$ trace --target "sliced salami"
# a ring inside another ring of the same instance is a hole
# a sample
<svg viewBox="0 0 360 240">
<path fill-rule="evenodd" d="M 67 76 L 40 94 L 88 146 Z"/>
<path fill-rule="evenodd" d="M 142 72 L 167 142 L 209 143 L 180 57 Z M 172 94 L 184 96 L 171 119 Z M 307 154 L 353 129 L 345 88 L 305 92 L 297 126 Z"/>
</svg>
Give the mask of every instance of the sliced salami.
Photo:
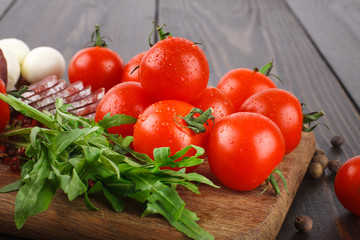
<svg viewBox="0 0 360 240">
<path fill-rule="evenodd" d="M 86 115 L 81 116 L 83 117 L 92 120 L 90 119 L 95 119 L 96 112 L 91 113 Z"/>
<path fill-rule="evenodd" d="M 64 100 L 64 104 L 71 104 L 79 100 L 91 95 L 92 94 L 90 86 L 87 86 L 80 91 L 70 96 L 63 99 Z M 38 110 L 42 111 L 44 110 L 48 111 L 53 114 L 54 112 L 55 114 L 55 105 L 54 104 L 50 105 L 49 105 Z"/>
<path fill-rule="evenodd" d="M 44 91 L 53 87 L 57 84 L 59 83 L 59 82 L 58 78 L 54 75 L 47 77 L 40 81 L 31 85 L 28 87 L 29 91 L 30 92 L 26 92 L 23 94 L 21 95 L 25 98 L 28 98 L 34 95 Z"/>
<path fill-rule="evenodd" d="M 67 87 L 66 81 L 62 79 L 57 81 L 59 82 L 58 83 L 52 87 L 45 90 L 29 97 L 24 101 L 28 103 L 28 104 L 34 102 L 41 100 L 52 95 L 56 94 L 61 91 Z"/>
<path fill-rule="evenodd" d="M 71 110 L 69 111 L 72 113 L 79 116 L 84 116 L 89 114 L 92 113 L 96 112 L 97 107 L 100 101 L 98 101 L 93 103 L 92 103 L 80 108 Z"/>
<path fill-rule="evenodd" d="M 61 79 L 60 80 L 55 76 L 50 76 L 39 82 L 31 85 L 30 84 L 29 89 L 33 92 L 25 92 L 22 96 L 26 98 L 25 102 L 32 106 L 40 111 L 47 111 L 54 115 L 55 111 L 56 111 L 55 104 L 57 98 L 61 98 L 64 100 L 64 104 L 69 104 L 74 106 L 68 109 L 70 113 L 90 119 L 94 119 L 97 107 L 100 101 L 105 94 L 105 89 L 103 88 L 98 89 L 93 92 L 91 91 L 91 87 L 89 86 L 84 87 L 82 82 L 77 82 L 69 85 L 65 80 Z"/>
<path fill-rule="evenodd" d="M 66 98 L 64 98 L 64 102 L 65 104 L 69 104 L 79 100 L 90 95 L 92 93 L 91 88 L 92 87 L 88 86 L 84 88 L 84 89 L 77 93 L 73 95 Z"/>
<path fill-rule="evenodd" d="M 74 108 L 78 108 L 77 109 L 87 105 L 98 101 L 101 100 L 105 93 L 105 89 L 104 88 L 100 88 L 91 93 L 92 94 L 88 96 L 78 100 L 70 103 Z"/>
<path fill-rule="evenodd" d="M 49 96 L 38 101 L 29 103 L 31 106 L 37 109 L 42 110 L 47 107 L 48 109 L 53 107 L 48 105 L 54 105 L 57 98 L 65 98 L 73 95 L 79 92 L 84 89 L 83 83 L 80 81 L 69 85 L 64 89 L 55 94 Z"/>
<path fill-rule="evenodd" d="M 7 63 L 3 53 L 1 49 L 0 50 L 0 81 L 1 79 L 4 83 L 6 87 L 7 85 Z"/>
</svg>

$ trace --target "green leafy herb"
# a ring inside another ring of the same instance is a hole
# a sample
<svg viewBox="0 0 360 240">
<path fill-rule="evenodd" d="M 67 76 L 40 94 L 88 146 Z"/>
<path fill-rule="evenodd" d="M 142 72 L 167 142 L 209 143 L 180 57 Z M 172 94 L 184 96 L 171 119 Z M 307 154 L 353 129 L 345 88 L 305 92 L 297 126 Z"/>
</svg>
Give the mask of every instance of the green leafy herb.
<svg viewBox="0 0 360 240">
<path fill-rule="evenodd" d="M 40 128 L 12 129 L 0 134 L 0 139 L 17 136 L 22 140 L 27 147 L 26 154 L 29 159 L 22 168 L 20 180 L 2 188 L 0 192 L 18 191 L 15 203 L 15 223 L 18 229 L 22 228 L 28 217 L 39 213 L 47 209 L 56 191 L 60 189 L 68 196 L 69 202 L 83 195 L 85 205 L 91 210 L 99 209 L 91 203 L 89 195 L 103 193 L 115 211 L 120 212 L 124 209 L 123 198 L 131 198 L 146 204 L 146 208 L 142 215 L 144 217 L 150 214 L 160 214 L 175 228 L 193 239 L 213 239 L 214 237 L 199 226 L 196 222 L 198 218 L 196 214 L 186 209 L 185 204 L 176 191 L 176 186 L 181 185 L 196 193 L 200 193 L 197 185 L 192 182 L 207 184 L 216 187 L 209 179 L 196 173 L 186 173 L 183 169 L 179 171 L 164 170 L 160 169 L 165 166 L 176 167 L 187 167 L 201 164 L 203 160 L 199 157 L 204 154 L 204 149 L 196 146 L 189 146 L 171 156 L 169 148 L 160 148 L 154 149 L 154 161 L 148 156 L 131 150 L 132 137 L 123 138 L 119 136 L 108 133 L 107 128 L 120 124 L 130 124 L 136 122 L 135 118 L 123 115 L 107 116 L 99 123 L 75 116 L 67 112 L 69 105 L 64 105 L 61 99 L 57 99 L 55 116 L 45 114 L 36 110 L 13 97 L 0 94 L 0 99 L 8 103 L 16 110 L 46 125 L 49 128 Z M 195 156 L 184 157 L 185 153 L 192 148 L 196 150 Z"/>
</svg>

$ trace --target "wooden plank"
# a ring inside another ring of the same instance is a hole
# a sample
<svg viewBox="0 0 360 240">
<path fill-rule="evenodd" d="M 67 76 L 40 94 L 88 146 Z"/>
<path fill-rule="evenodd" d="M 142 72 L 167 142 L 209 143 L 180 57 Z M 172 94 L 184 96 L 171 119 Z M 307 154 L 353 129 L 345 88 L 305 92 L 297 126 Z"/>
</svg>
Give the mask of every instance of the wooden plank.
<svg viewBox="0 0 360 240">
<path fill-rule="evenodd" d="M 276 81 L 279 87 L 293 92 L 301 102 L 307 103 L 307 111 L 325 110 L 326 116 L 321 122 L 329 126 L 329 131 L 326 127 L 319 126 L 315 131 L 317 138 L 318 147 L 325 150 L 330 160 L 337 159 L 344 161 L 351 157 L 360 153 L 360 146 L 358 142 L 360 135 L 360 130 L 359 126 L 360 118 L 359 114 L 344 90 L 297 20 L 284 2 L 275 0 L 235 1 L 230 0 L 220 1 L 160 1 L 159 23 L 167 25 L 166 30 L 178 36 L 185 37 L 197 42 L 201 42 L 207 46 L 205 52 L 208 58 L 210 66 L 210 80 L 212 85 L 216 85 L 223 74 L 233 68 L 261 66 L 273 58 L 275 66 L 273 72 L 279 76 L 285 81 L 285 86 Z M 278 239 L 291 239 L 297 232 L 293 224 L 297 215 L 306 214 L 312 217 L 314 221 L 314 228 L 306 237 L 313 239 L 338 239 L 345 232 L 354 238 L 360 234 L 359 229 L 350 217 L 343 217 L 348 213 L 338 201 L 332 188 L 334 178 L 326 171 L 325 176 L 315 183 L 308 178 L 303 182 L 280 232 Z M 342 136 L 346 142 L 338 152 L 330 146 L 330 138 L 335 135 Z M 308 7 L 313 7 L 309 2 Z"/>
<path fill-rule="evenodd" d="M 255 195 L 263 189 L 261 188 L 248 192 L 239 192 L 233 191 L 221 185 L 210 172 L 207 162 L 201 165 L 197 171 L 210 179 L 216 184 L 220 185 L 221 189 L 200 185 L 201 195 L 196 195 L 188 190 L 180 189 L 180 195 L 187 205 L 187 208 L 197 213 L 200 218 L 199 225 L 214 235 L 216 239 L 234 238 L 259 239 L 274 239 L 289 208 L 315 150 L 315 137 L 313 133 L 304 133 L 302 140 L 297 148 L 283 159 L 279 166 L 288 181 L 289 195 L 285 191 L 284 186 L 280 183 L 280 188 L 283 193 L 277 198 L 269 187 L 263 195 Z M 48 210 L 35 216 L 29 218 L 24 226 L 20 231 L 16 230 L 14 222 L 14 208 L 16 192 L 6 194 L 0 194 L 0 214 L 2 221 L 0 225 L 0 232 L 33 239 L 143 239 L 187 239 L 184 235 L 174 229 L 162 218 L 155 216 L 140 218 L 141 212 L 141 206 L 131 200 L 126 201 L 125 212 L 117 213 L 111 210 L 103 198 L 92 199 L 93 203 L 101 210 L 93 212 L 87 209 L 80 198 L 70 202 L 63 193 L 58 192 L 54 198 Z M 17 180 L 18 175 L 11 172 L 3 164 L 0 168 L 0 187 Z"/>
<path fill-rule="evenodd" d="M 360 2 L 351 0 L 335 1 L 337 0 L 320 0 L 314 1 L 308 0 L 302 1 L 290 0 L 286 0 L 290 7 L 310 36 L 312 40 L 335 72 L 346 89 L 354 100 L 359 110 L 360 108 L 360 82 L 358 76 L 358 64 L 360 61 L 360 32 L 359 28 L 360 20 Z"/>
<path fill-rule="evenodd" d="M 53 47 L 60 51 L 64 56 L 67 65 L 72 56 L 90 40 L 96 24 L 102 25 L 101 34 L 109 37 L 113 41 L 108 41 L 109 47 L 118 53 L 126 63 L 134 55 L 149 48 L 148 41 L 149 34 L 152 29 L 155 11 L 155 1 L 139 0 L 131 1 L 105 0 L 101 1 L 91 0 L 74 1 L 68 0 L 61 1 L 53 0 L 44 1 L 40 0 L 29 1 L 23 0 L 18 0 L 5 17 L 0 21 L 0 39 L 8 37 L 13 37 L 18 38 L 24 41 L 29 45 L 30 49 L 41 46 L 48 46 Z M 67 69 L 64 78 L 67 79 Z"/>
<path fill-rule="evenodd" d="M 2 0 L 0 3 L 0 21 L 3 17 L 5 13 L 6 15 L 6 12 L 11 6 L 14 2 L 14 0 Z"/>
</svg>

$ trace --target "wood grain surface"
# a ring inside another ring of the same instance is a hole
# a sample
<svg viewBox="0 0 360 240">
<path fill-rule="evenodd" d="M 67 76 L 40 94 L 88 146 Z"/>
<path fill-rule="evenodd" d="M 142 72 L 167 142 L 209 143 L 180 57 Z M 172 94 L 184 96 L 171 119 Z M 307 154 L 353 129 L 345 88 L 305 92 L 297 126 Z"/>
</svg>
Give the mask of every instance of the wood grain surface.
<svg viewBox="0 0 360 240">
<path fill-rule="evenodd" d="M 333 0 L 319 0 L 315 1 L 305 0 L 301 1 L 291 0 L 286 0 L 291 9 L 295 14 L 306 31 L 311 37 L 316 47 L 338 77 L 346 90 L 348 91 L 359 111 L 360 108 L 360 80 L 357 73 L 358 65 L 360 61 L 360 49 L 359 45 L 360 39 L 360 33 L 359 29 L 360 19 L 360 1 L 346 0 L 339 1 Z"/>
<path fill-rule="evenodd" d="M 17 37 L 27 42 L 31 48 L 43 45 L 53 46 L 63 53 L 68 64 L 73 54 L 89 40 L 89 34 L 96 23 L 103 24 L 103 33 L 113 40 L 108 44 L 113 48 L 127 61 L 135 54 L 148 48 L 147 39 L 154 20 L 161 24 L 167 24 L 166 29 L 178 36 L 186 37 L 194 41 L 203 43 L 206 47 L 205 51 L 210 65 L 210 84 L 215 86 L 223 74 L 233 68 L 261 66 L 273 58 L 275 66 L 273 72 L 282 78 L 285 84 L 275 81 L 279 87 L 293 92 L 301 102 L 307 103 L 307 111 L 324 110 L 327 115 L 320 122 L 326 124 L 330 129 L 320 125 L 315 131 L 318 148 L 323 148 L 330 160 L 337 159 L 344 162 L 351 157 L 360 154 L 360 130 L 359 126 L 360 120 L 359 110 L 354 101 L 358 96 L 358 82 L 357 65 L 360 46 L 356 41 L 360 33 L 358 26 L 359 7 L 357 1 L 332 1 L 328 0 L 308 1 L 276 0 L 221 0 L 171 1 L 153 0 L 119 1 L 101 0 L 95 1 L 16 0 L 12 1 L 0 1 L 0 38 Z M 360 234 L 360 217 L 353 216 L 340 205 L 333 190 L 334 175 L 326 170 L 324 176 L 317 181 L 305 177 L 278 234 L 277 239 L 356 239 Z M 295 229 L 293 223 L 296 217 L 301 214 L 309 215 L 314 220 L 314 227 L 309 234 L 301 234 Z M 343 137 L 346 143 L 338 150 L 330 146 L 330 138 L 336 135 Z"/>
<path fill-rule="evenodd" d="M 292 153 L 288 154 L 278 166 L 287 180 L 289 194 L 286 194 L 283 183 L 279 183 L 282 192 L 281 196 L 275 196 L 271 188 L 268 188 L 264 194 L 258 195 L 265 186 L 249 192 L 241 192 L 233 191 L 220 184 L 210 172 L 207 162 L 201 165 L 197 171 L 208 178 L 221 187 L 220 189 L 202 185 L 200 187 L 201 195 L 196 195 L 184 189 L 179 189 L 179 194 L 185 202 L 190 210 L 196 212 L 199 218 L 198 224 L 214 235 L 216 239 L 274 239 L 277 235 L 298 188 L 305 174 L 314 152 L 316 144 L 314 133 L 304 133 L 300 144 Z M 20 231 L 15 228 L 14 219 L 14 208 L 16 192 L 5 194 L 0 194 L 0 217 L 3 221 L 0 225 L 0 232 L 33 239 L 149 239 L 187 239 L 184 235 L 174 229 L 162 218 L 156 216 L 141 218 L 141 206 L 129 199 L 126 203 L 125 212 L 117 213 L 111 210 L 109 206 L 105 204 L 105 199 L 99 198 L 94 199 L 94 205 L 101 209 L 97 211 L 88 210 L 80 198 L 70 202 L 64 194 L 58 191 L 53 200 L 48 210 L 28 219 L 24 226 Z M 0 166 L 0 188 L 14 181 L 19 177 L 4 166 Z"/>
</svg>

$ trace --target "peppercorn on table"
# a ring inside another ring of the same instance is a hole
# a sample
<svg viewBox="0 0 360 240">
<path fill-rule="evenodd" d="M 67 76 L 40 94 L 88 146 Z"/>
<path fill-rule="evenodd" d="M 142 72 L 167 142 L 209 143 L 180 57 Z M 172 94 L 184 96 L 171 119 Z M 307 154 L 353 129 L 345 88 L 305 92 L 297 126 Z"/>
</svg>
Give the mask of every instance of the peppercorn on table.
<svg viewBox="0 0 360 240">
<path fill-rule="evenodd" d="M 284 172 L 297 177 L 289 180 L 292 188 L 290 195 L 272 196 L 268 189 L 265 202 L 276 208 L 276 217 L 270 216 L 275 221 L 264 220 L 258 231 L 236 235 L 237 231 L 226 233 L 229 226 L 221 225 L 241 218 L 226 214 L 206 213 L 212 206 L 210 201 L 214 200 L 215 206 L 221 206 L 217 199 L 227 199 L 219 194 L 229 194 L 231 201 L 243 202 L 256 196 L 231 191 L 223 186 L 219 192 L 200 186 L 200 192 L 206 191 L 203 195 L 185 195 L 185 202 L 194 201 L 188 205 L 195 207 L 192 211 L 201 213 L 199 224 L 220 239 L 226 238 L 315 239 L 355 239 L 360 236 L 359 217 L 348 212 L 339 202 L 334 192 L 335 175 L 327 168 L 319 179 L 313 179 L 305 174 L 315 147 L 324 151 L 329 160 L 340 160 L 343 164 L 347 159 L 360 154 L 359 136 L 360 83 L 357 72 L 360 53 L 360 31 L 357 24 L 360 20 L 360 2 L 347 0 L 341 1 L 327 0 L 323 1 L 269 0 L 244 1 L 230 0 L 221 1 L 209 0 L 183 1 L 141 0 L 128 1 L 124 0 L 45 1 L 1 0 L 0 5 L 0 38 L 19 38 L 31 47 L 52 46 L 64 55 L 66 70 L 63 78 L 68 81 L 67 71 L 70 58 L 88 42 L 95 25 L 99 24 L 102 28 L 102 33 L 110 38 L 107 44 L 127 62 L 135 55 L 149 49 L 148 39 L 154 23 L 166 24 L 166 31 L 201 44 L 209 63 L 210 75 L 209 84 L 215 87 L 223 75 L 231 69 L 260 67 L 272 60 L 274 64 L 272 72 L 282 79 L 283 83 L 274 78 L 277 87 L 291 92 L 306 104 L 305 112 L 324 111 L 326 115 L 319 120 L 320 125 L 310 134 L 303 138 L 308 152 L 303 159 L 300 152 L 296 159 L 304 165 L 298 169 L 298 162 L 285 161 Z M 35 222 L 24 226 L 24 230 L 18 232 L 14 226 L 2 228 L 0 239 L 45 238 L 49 236 L 61 238 L 63 233 L 76 228 L 64 225 L 55 230 L 57 221 L 64 223 L 67 218 L 64 214 L 68 214 L 69 219 L 76 219 L 75 213 L 82 201 L 62 203 L 63 196 L 56 194 L 57 199 L 49 212 L 35 217 Z M 121 226 L 114 225 L 104 228 L 103 236 L 115 239 L 133 239 L 136 235 L 119 234 L 116 230 L 126 232 L 127 227 L 132 234 L 139 230 L 138 237 L 142 239 L 177 238 L 186 236 L 177 232 L 162 218 L 150 217 L 148 223 L 152 232 L 145 234 L 137 227 L 148 219 L 140 219 L 141 210 L 130 201 L 130 210 L 124 214 L 134 214 L 139 220 L 129 217 L 132 226 L 127 225 Z M 0 222 L 2 226 L 10 226 L 13 218 L 8 207 L 14 203 L 14 192 L 10 196 L 1 193 Z M 94 226 L 120 223 L 115 219 L 106 219 L 108 210 L 84 213 L 83 209 L 81 213 L 86 219 L 85 223 L 93 222 Z M 295 219 L 301 215 L 306 215 L 312 218 L 313 226 L 309 233 L 300 233 L 294 226 Z M 250 220 L 265 213 L 267 208 L 252 211 L 245 206 L 237 206 L 233 213 L 240 214 L 237 209 L 246 209 Z M 1 165 L 1 179 L 17 179 L 15 175 Z M 334 147 L 330 142 L 333 136 L 340 136 L 345 142 L 339 147 Z M 71 235 L 69 239 L 89 237 L 80 231 Z M 252 223 L 241 222 L 238 229 L 250 229 Z M 204 165 L 200 170 L 214 180 Z M 217 233 L 211 229 L 218 222 Z M 158 41 L 154 33 L 150 40 Z M 41 233 L 41 228 L 51 233 Z M 225 211 L 231 212 L 229 207 L 224 207 Z M 58 207 L 67 207 L 63 212 Z M 117 218 L 121 218 L 121 213 L 117 213 Z M 237 228 L 235 221 L 231 227 Z M 83 228 L 91 230 L 91 225 Z"/>
</svg>

